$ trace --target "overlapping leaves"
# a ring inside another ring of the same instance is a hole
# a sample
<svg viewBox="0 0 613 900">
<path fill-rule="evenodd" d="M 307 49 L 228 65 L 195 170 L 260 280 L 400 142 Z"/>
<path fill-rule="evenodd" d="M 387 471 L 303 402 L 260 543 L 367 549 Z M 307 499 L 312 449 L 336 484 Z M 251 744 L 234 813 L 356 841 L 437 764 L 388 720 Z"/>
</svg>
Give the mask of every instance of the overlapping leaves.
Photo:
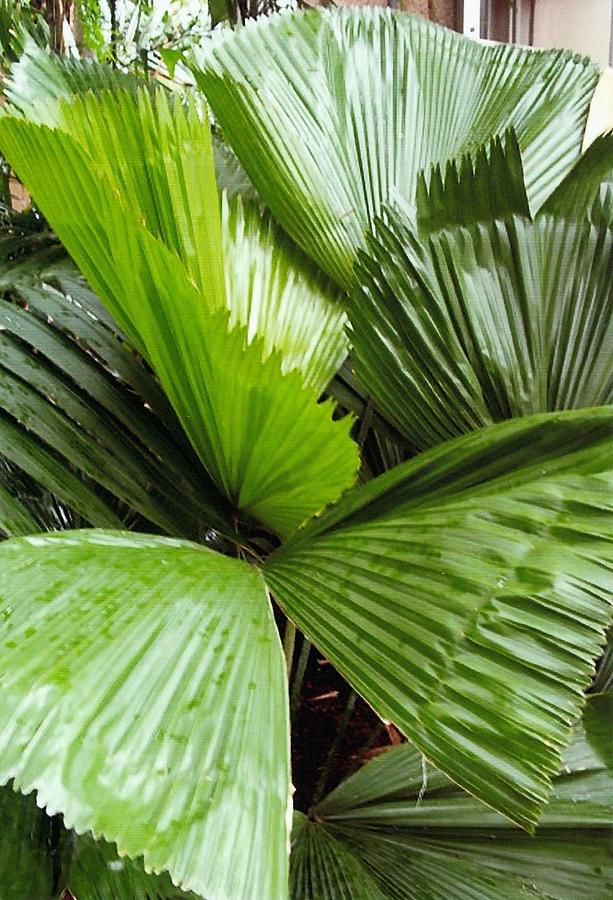
<svg viewBox="0 0 613 900">
<path fill-rule="evenodd" d="M 134 345 L 151 362 L 189 438 L 212 477 L 236 507 L 282 533 L 289 532 L 352 484 L 357 464 L 357 450 L 348 437 L 349 422 L 331 422 L 332 404 L 317 405 L 316 383 L 320 390 L 345 348 L 341 312 L 328 310 L 322 280 L 302 272 L 300 260 L 295 267 L 281 244 L 272 248 L 265 226 L 260 240 L 249 239 L 229 254 L 233 265 L 258 275 L 241 281 L 229 274 L 229 289 L 251 291 L 248 297 L 226 293 L 221 231 L 209 128 L 192 103 L 185 109 L 161 92 L 118 92 L 113 95 L 87 95 L 61 107 L 61 124 L 54 130 L 16 118 L 2 118 L 0 142 L 57 233 Z M 304 318 L 300 330 L 278 312 L 293 296 L 292 283 L 301 285 Z M 253 331 L 254 321 L 263 326 L 265 307 L 275 311 L 275 334 Z M 66 174 L 60 181 L 52 174 L 59 165 Z M 304 344 L 305 330 L 320 338 Z M 227 218 L 235 223 L 242 216 L 239 209 Z M 261 310 L 247 322 L 240 317 Z"/>
<path fill-rule="evenodd" d="M 429 452 L 354 492 L 299 533 L 258 572 L 191 544 L 97 532 L 11 542 L 0 547 L 0 594 L 4 603 L 2 777 L 66 814 L 68 823 L 115 839 L 120 848 L 211 898 L 283 897 L 286 891 L 287 709 L 284 669 L 265 588 L 271 586 L 288 614 L 382 714 L 393 719 L 447 775 L 509 818 L 531 829 L 542 809 L 611 619 L 611 411 L 592 410 L 494 425 Z M 407 394 L 398 391 L 399 413 L 389 411 L 390 359 L 374 364 L 356 337 L 359 372 L 381 375 L 381 391 L 368 381 L 378 405 L 416 446 L 425 446 L 511 415 L 603 402 L 607 381 L 603 367 L 605 274 L 610 252 L 601 142 L 592 153 L 588 188 L 578 193 L 561 179 L 576 157 L 595 71 L 567 54 L 528 54 L 516 48 L 482 48 L 413 19 L 381 13 L 338 13 L 280 19 L 245 30 L 220 44 L 202 80 L 248 172 L 289 233 L 345 288 L 353 280 L 353 260 L 386 201 L 400 199 L 428 253 L 415 242 L 414 282 L 433 293 L 439 276 L 458 293 L 457 310 L 423 302 L 419 311 L 435 320 L 407 369 L 424 394 L 407 415 Z M 0 122 L 0 141 L 58 233 L 131 342 L 151 363 L 203 465 L 240 514 L 254 516 L 285 537 L 351 484 L 358 455 L 346 432 L 315 399 L 345 355 L 344 319 L 329 284 L 255 206 L 224 196 L 220 215 L 208 124 L 194 101 L 182 105 L 155 89 L 115 89 L 116 77 L 70 65 L 60 72 L 44 125 L 26 87 L 26 115 Z M 17 359 L 26 315 L 37 315 L 34 345 L 47 362 L 30 376 L 40 396 L 93 435 L 106 423 L 99 383 L 80 358 L 54 381 L 59 336 L 43 330 L 36 292 L 21 305 L 9 361 Z M 293 888 L 369 898 L 386 889 L 383 867 L 398 860 L 395 848 L 371 865 L 367 881 L 350 839 L 302 822 L 303 859 L 294 867 Z M 364 302 L 364 335 L 378 317 L 390 357 L 418 328 L 394 318 L 407 270 L 398 265 L 383 303 Z M 418 170 L 511 124 L 518 130 L 462 164 L 418 183 Z M 536 244 L 549 274 L 544 321 L 530 318 L 541 276 L 530 255 L 528 226 L 544 229 Z M 474 321 L 447 265 L 461 257 L 471 269 L 464 280 L 489 301 Z M 448 875 L 446 849 L 428 871 L 442 889 L 476 874 L 470 860 Z M 545 366 L 539 353 L 551 334 L 574 337 L 571 366 L 558 351 Z M 568 221 L 597 196 L 580 241 Z M 552 206 L 534 223 L 529 214 L 559 181 Z M 1 496 L 14 532 L 30 524 Z M 506 180 L 506 191 L 483 190 L 482 172 Z M 401 222 L 397 214 L 380 228 L 371 248 Z M 474 890 L 488 891 L 497 879 L 482 872 Z M 73 389 L 82 375 L 95 404 Z M 385 279 L 362 263 L 378 291 Z M 127 458 L 134 426 L 125 412 Z M 558 228 L 559 205 L 574 209 Z M 40 429 L 54 418 L 41 406 Z M 12 381 L 28 381 L 13 362 Z M 58 302 L 58 322 L 72 311 Z"/>
<path fill-rule="evenodd" d="M 48 52 L 31 39 L 26 42 L 18 60 L 11 66 L 10 77 L 4 89 L 5 95 L 12 105 L 30 119 L 52 125 L 57 121 L 58 101 L 63 98 L 68 99 L 74 94 L 83 94 L 89 91 L 103 91 L 119 87 L 136 91 L 142 83 L 141 79 L 91 59 L 77 59 Z"/>
<path fill-rule="evenodd" d="M 288 724 L 284 665 L 262 578 L 241 562 L 207 554 L 201 548 L 115 534 L 74 533 L 69 536 L 2 544 L 2 595 L 8 644 L 2 658 L 5 675 L 3 781 L 12 778 L 21 790 L 36 788 L 50 811 L 61 810 L 69 826 L 106 836 L 154 870 L 168 869 L 176 881 L 212 897 L 284 896 L 287 882 Z M 358 450 L 348 437 L 349 423 L 331 422 L 331 404 L 318 408 L 317 397 L 345 355 L 344 315 L 327 283 L 266 218 L 260 226 L 256 207 L 225 198 L 220 218 L 208 126 L 192 104 L 185 109 L 159 92 L 88 95 L 53 109 L 53 129 L 19 117 L 3 119 L 0 130 L 38 204 L 101 296 L 132 346 L 149 358 L 204 462 L 234 505 L 281 531 L 289 531 L 352 483 Z M 99 353 L 100 337 L 79 304 L 74 311 L 61 305 L 31 328 L 53 373 L 62 330 L 83 312 L 77 331 L 85 360 Z M 44 383 L 43 399 L 98 437 L 81 389 L 93 392 L 97 411 L 103 396 L 91 388 L 96 379 L 80 358 L 61 376 L 57 399 Z M 143 467 L 126 444 L 124 467 L 109 453 L 95 461 L 137 482 Z M 17 311 L 16 340 L 25 327 L 24 317 L 43 304 L 31 284 Z M 15 665 L 10 651 L 29 642 L 30 670 Z M 182 463 L 174 486 L 177 494 L 191 494 Z M 40 409 L 39 428 L 48 428 L 55 410 Z M 227 861 L 236 845 L 241 847 L 241 864 L 228 868 Z M 124 438 L 142 426 L 126 417 Z M 11 521 L 11 531 L 22 531 L 28 523 Z M 59 183 L 53 174 L 59 165 L 67 174 Z M 115 374 L 106 361 L 110 394 Z M 38 294 L 54 297 L 54 292 L 37 284 Z M 233 268 L 224 270 L 222 246 Z M 36 557 L 36 583 L 28 576 Z M 169 521 L 164 530 L 181 531 Z"/>
<path fill-rule="evenodd" d="M 613 886 L 613 864 L 609 849 L 610 830 L 613 825 L 613 778 L 590 748 L 580 727 L 565 755 L 562 768 L 554 780 L 552 797 L 534 838 L 526 835 L 459 789 L 409 745 L 387 751 L 344 782 L 317 806 L 311 828 L 320 843 L 340 847 L 340 854 L 332 850 L 330 864 L 324 868 L 312 848 L 316 841 L 311 833 L 309 845 L 298 828 L 293 835 L 292 878 L 295 898 L 336 895 L 333 884 L 353 878 L 347 897 L 378 896 L 400 900 L 457 896 L 475 898 L 489 896 L 498 898 L 543 897 L 568 900 L 586 896 L 606 900 Z M 317 895 L 303 888 L 304 873 L 310 868 L 318 872 L 326 886 Z M 600 716 L 601 725 L 606 728 L 607 718 Z"/>
<path fill-rule="evenodd" d="M 3 826 L 0 835 L 0 894 L 8 900 L 19 900 L 35 896 L 44 900 L 59 898 L 67 887 L 78 900 L 144 900 L 195 900 L 196 894 L 187 894 L 174 886 L 168 875 L 157 876 L 145 873 L 142 861 L 119 857 L 114 846 L 103 841 L 94 841 L 90 834 L 78 835 L 65 829 L 59 817 L 50 817 L 37 806 L 35 793 L 25 796 L 15 792 L 10 785 L 0 789 L 0 808 Z"/>
<path fill-rule="evenodd" d="M 519 419 L 480 431 L 428 451 L 356 490 L 273 555 L 265 567 L 267 579 L 288 614 L 382 716 L 394 721 L 434 764 L 471 793 L 529 829 L 535 824 L 576 718 L 611 617 L 613 534 L 611 511 L 613 440 L 613 411 L 605 409 Z"/>
<path fill-rule="evenodd" d="M 226 36 L 195 69 L 196 76 L 227 136 L 258 192 L 288 233 L 343 287 L 352 283 L 354 256 L 384 205 L 401 197 L 413 204 L 419 171 L 481 143 L 510 126 L 515 126 L 524 161 L 531 208 L 537 208 L 578 157 L 589 104 L 599 76 L 594 65 L 567 52 L 537 52 L 511 45 L 486 46 L 436 26 L 422 18 L 375 8 L 308 12 L 258 21 Z"/>
<path fill-rule="evenodd" d="M 197 539 L 210 526 L 232 535 L 230 509 L 185 442 L 181 428 L 157 382 L 135 356 L 100 303 L 56 246 L 47 246 L 35 234 L 14 239 L 8 232 L 2 242 L 0 289 L 0 453 L 90 523 L 100 527 L 122 526 L 116 500 L 129 512 L 167 532 Z M 2 531 L 7 534 L 24 533 L 23 522 L 9 511 L 5 495 Z M 13 493 L 13 505 L 19 502 Z"/>
<path fill-rule="evenodd" d="M 613 263 L 613 219 L 601 199 L 600 187 L 613 170 L 613 138 L 607 135 L 594 144 L 533 220 L 528 214 L 521 159 L 512 133 L 504 144 L 496 141 L 477 155 L 448 165 L 444 174 L 436 169 L 419 186 L 416 223 L 391 209 L 380 222 L 358 267 L 359 286 L 350 299 L 354 370 L 378 409 L 419 449 L 502 419 L 539 412 L 608 404 L 613 396 L 610 349 L 613 339 L 613 291 L 610 274 Z"/>
</svg>

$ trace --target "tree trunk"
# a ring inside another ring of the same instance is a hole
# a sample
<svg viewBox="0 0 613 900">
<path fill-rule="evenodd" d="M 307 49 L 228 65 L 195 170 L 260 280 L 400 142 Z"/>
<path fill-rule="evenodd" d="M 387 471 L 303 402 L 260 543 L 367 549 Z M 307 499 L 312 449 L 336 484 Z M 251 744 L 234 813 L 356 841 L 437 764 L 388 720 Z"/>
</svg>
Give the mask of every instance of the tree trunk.
<svg viewBox="0 0 613 900">
<path fill-rule="evenodd" d="M 459 24 L 456 12 L 458 5 L 454 0 L 399 0 L 398 7 L 404 11 L 421 15 L 433 21 L 451 28 L 458 28 Z"/>
<path fill-rule="evenodd" d="M 72 0 L 42 0 L 42 2 L 33 4 L 43 12 L 51 33 L 51 46 L 54 51 L 60 52 L 64 49 L 63 40 L 63 25 L 64 19 L 70 19 L 72 3 Z"/>
</svg>

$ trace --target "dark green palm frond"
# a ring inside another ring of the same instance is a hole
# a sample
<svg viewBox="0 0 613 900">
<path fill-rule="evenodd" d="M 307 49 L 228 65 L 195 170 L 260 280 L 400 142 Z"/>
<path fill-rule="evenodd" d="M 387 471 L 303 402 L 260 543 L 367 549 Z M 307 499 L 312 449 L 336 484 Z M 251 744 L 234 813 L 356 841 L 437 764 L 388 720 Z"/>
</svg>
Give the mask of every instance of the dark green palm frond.
<svg viewBox="0 0 613 900">
<path fill-rule="evenodd" d="M 378 223 L 367 253 L 361 253 L 357 271 L 359 282 L 349 299 L 354 372 L 377 409 L 415 446 L 423 448 L 502 419 L 541 412 L 609 404 L 613 396 L 610 350 L 613 340 L 613 290 L 610 274 L 613 263 L 613 219 L 604 214 L 600 187 L 613 171 L 613 136 L 604 137 L 577 165 L 574 178 L 563 184 L 534 219 L 528 213 L 518 149 L 511 133 L 503 144 L 496 139 L 478 154 L 451 163 L 421 178 L 415 222 L 391 208 Z"/>
</svg>

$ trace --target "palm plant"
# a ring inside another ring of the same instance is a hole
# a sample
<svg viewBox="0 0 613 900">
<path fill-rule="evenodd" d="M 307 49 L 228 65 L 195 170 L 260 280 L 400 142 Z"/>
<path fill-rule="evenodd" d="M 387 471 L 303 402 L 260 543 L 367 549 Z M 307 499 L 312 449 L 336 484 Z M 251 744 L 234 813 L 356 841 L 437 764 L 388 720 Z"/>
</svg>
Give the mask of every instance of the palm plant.
<svg viewBox="0 0 613 900">
<path fill-rule="evenodd" d="M 40 10 L 34 4 L 20 0 L 0 0 L 0 61 L 3 65 L 7 61 L 14 61 L 19 58 L 24 46 L 29 40 L 42 47 L 49 47 L 51 40 L 50 28 Z"/>
<path fill-rule="evenodd" d="M 554 781 L 552 794 L 534 838 L 512 827 L 504 818 L 461 791 L 440 772 L 430 767 L 408 743 L 380 755 L 346 780 L 318 805 L 309 819 L 296 813 L 291 870 L 292 897 L 300 898 L 350 896 L 370 898 L 525 897 L 591 897 L 604 899 L 610 891 L 609 825 L 613 786 L 606 768 L 607 738 L 599 741 L 579 728 L 565 754 L 563 767 Z M 595 702 L 588 703 L 588 719 Z"/>
<path fill-rule="evenodd" d="M 611 789 L 602 758 L 603 703 L 595 701 L 567 765 L 585 780 L 558 774 L 611 620 L 610 470 L 613 424 L 605 357 L 611 295 L 611 137 L 578 158 L 596 71 L 572 55 L 478 46 L 417 19 L 377 11 L 287 16 L 244 28 L 215 48 L 196 76 L 263 203 L 217 192 L 210 127 L 196 97 L 184 102 L 92 64 L 60 63 L 31 52 L 12 72 L 9 113 L 0 119 L 0 146 L 109 314 L 63 262 L 25 274 L 10 260 L 2 346 L 1 451 L 95 528 L 15 538 L 0 544 L 4 639 L 0 656 L 0 775 L 80 832 L 90 831 L 207 899 L 287 896 L 290 795 L 287 672 L 295 625 L 305 633 L 381 716 L 394 722 L 418 750 L 402 747 L 358 773 L 295 824 L 291 883 L 294 897 L 442 896 L 441 869 L 450 856 L 466 896 L 521 896 L 535 855 L 561 859 L 581 826 L 591 828 L 595 845 L 592 871 L 568 851 L 579 888 L 607 886 L 602 836 L 611 816 L 588 792 Z M 352 345 L 351 363 L 330 390 L 362 404 L 363 484 L 354 420 L 323 395 Z M 528 847 L 514 823 L 532 832 L 545 807 L 545 831 Z M 569 897 L 546 871 L 534 890 Z M 271 600 L 287 614 L 284 657 Z M 454 821 L 476 827 L 472 846 L 450 827 Z M 13 515 L 2 527 L 14 535 L 32 526 Z M 136 868 L 144 893 L 166 892 Z M 490 828 L 498 834 L 497 850 L 482 848 Z M 367 464 L 371 445 L 387 450 Z"/>
</svg>

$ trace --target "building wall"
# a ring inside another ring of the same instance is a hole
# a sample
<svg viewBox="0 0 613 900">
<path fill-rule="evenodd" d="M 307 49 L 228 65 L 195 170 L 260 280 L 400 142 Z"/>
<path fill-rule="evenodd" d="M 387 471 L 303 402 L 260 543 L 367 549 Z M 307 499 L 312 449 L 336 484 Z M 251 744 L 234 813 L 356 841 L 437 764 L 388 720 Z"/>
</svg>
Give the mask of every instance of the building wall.
<svg viewBox="0 0 613 900">
<path fill-rule="evenodd" d="M 563 47 L 588 55 L 596 62 L 603 66 L 611 64 L 611 25 L 613 0 L 536 0 L 535 6 L 533 43 L 537 47 Z"/>
<path fill-rule="evenodd" d="M 589 56 L 601 66 L 613 65 L 611 56 L 613 5 L 613 0 L 474 0 L 481 5 L 482 28 L 481 36 L 493 40 L 505 42 L 510 41 L 545 48 L 567 48 Z M 447 26 L 462 31 L 463 0 L 335 0 L 336 4 L 355 6 L 370 5 L 389 6 L 422 15 Z M 310 0 L 313 6 L 328 0 Z"/>
</svg>

